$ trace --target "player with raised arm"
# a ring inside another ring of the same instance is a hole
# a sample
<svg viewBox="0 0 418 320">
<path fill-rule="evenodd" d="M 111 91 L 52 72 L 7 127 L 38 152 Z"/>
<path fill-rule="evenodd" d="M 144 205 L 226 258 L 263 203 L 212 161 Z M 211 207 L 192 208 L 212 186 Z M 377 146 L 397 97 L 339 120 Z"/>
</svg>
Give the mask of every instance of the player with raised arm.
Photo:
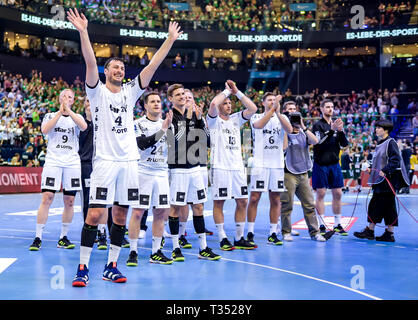
<svg viewBox="0 0 418 320">
<path fill-rule="evenodd" d="M 214 97 L 211 102 L 207 116 L 207 123 L 210 131 L 211 145 L 211 155 L 210 159 L 212 182 L 212 190 L 214 202 L 213 211 L 214 220 L 217 227 L 221 250 L 228 251 L 235 249 L 253 249 L 256 247 L 243 238 L 246 218 L 246 212 L 248 196 L 248 192 L 247 179 L 244 170 L 241 147 L 241 127 L 256 113 L 257 109 L 256 105 L 238 89 L 233 81 L 228 80 L 225 85 L 225 90 Z M 224 218 L 223 209 L 225 201 L 229 199 L 235 199 L 236 204 L 235 217 L 236 231 L 234 245 L 230 243 L 224 230 Z M 228 97 L 233 93 L 241 102 L 246 109 L 238 112 L 232 113 L 232 100 Z"/>
<path fill-rule="evenodd" d="M 139 185 L 138 176 L 138 163 L 139 155 L 134 128 L 133 108 L 136 102 L 149 84 L 155 72 L 168 53 L 176 39 L 181 35 L 180 28 L 176 22 L 170 22 L 167 38 L 146 67 L 130 82 L 123 84 L 125 73 L 125 66 L 121 58 L 111 58 L 105 63 L 104 72 L 106 79 L 105 83 L 100 82 L 96 58 L 88 34 L 88 21 L 83 14 L 78 13 L 77 9 L 70 9 L 67 15 L 68 19 L 78 31 L 80 35 L 82 53 L 86 66 L 86 92 L 91 105 L 94 133 L 94 149 L 93 170 L 91 176 L 89 208 L 86 220 L 82 229 L 80 252 L 80 261 L 76 275 L 73 281 L 73 286 L 86 286 L 89 280 L 88 266 L 97 231 L 97 227 L 101 218 L 105 213 L 106 207 L 113 205 L 112 212 L 113 222 L 110 232 L 110 244 L 107 264 L 104 269 L 103 276 L 104 280 L 121 283 L 127 280 L 117 268 L 117 263 L 126 228 L 125 227 L 129 205 L 134 205 L 139 201 L 138 192 Z"/>
</svg>

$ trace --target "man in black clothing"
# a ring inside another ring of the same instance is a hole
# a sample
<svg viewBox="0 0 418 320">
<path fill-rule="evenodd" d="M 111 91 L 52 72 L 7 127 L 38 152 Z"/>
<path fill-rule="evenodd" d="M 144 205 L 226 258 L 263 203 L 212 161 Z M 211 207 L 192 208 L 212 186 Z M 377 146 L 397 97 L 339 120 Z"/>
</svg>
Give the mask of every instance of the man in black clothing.
<svg viewBox="0 0 418 320">
<path fill-rule="evenodd" d="M 339 161 L 339 154 L 342 147 L 348 146 L 348 141 L 343 131 L 343 122 L 340 117 L 333 121 L 332 119 L 334 108 L 333 102 L 329 99 L 325 99 L 320 102 L 320 107 L 323 117 L 313 125 L 313 132 L 319 140 L 318 144 L 314 145 L 313 150 L 314 163 L 312 174 L 312 186 L 316 193 L 316 209 L 320 218 L 319 221 L 321 234 L 325 234 L 326 229 L 324 220 L 325 216 L 325 210 L 324 199 L 327 189 L 332 189 L 332 206 L 335 218 L 334 231 L 342 235 L 348 235 L 341 225 L 341 206 L 342 188 L 344 185 L 342 173 Z"/>
<path fill-rule="evenodd" d="M 368 207 L 368 219 L 369 224 L 362 232 L 354 232 L 354 236 L 358 238 L 365 239 L 390 242 L 395 242 L 394 233 L 394 227 L 398 225 L 398 216 L 397 212 L 394 192 L 409 185 L 408 175 L 397 143 L 388 135 L 393 129 L 393 122 L 386 120 L 379 120 L 376 124 L 376 133 L 379 139 L 373 158 L 368 184 L 372 186 L 373 195 Z M 375 237 L 374 234 L 375 225 L 384 219 L 386 230 L 381 236 Z M 390 188 L 389 181 L 394 190 Z"/>
<path fill-rule="evenodd" d="M 167 93 L 168 98 L 173 106 L 173 119 L 171 128 L 174 139 L 169 139 L 168 159 L 168 163 L 170 171 L 170 203 L 171 207 L 169 217 L 169 227 L 172 238 L 173 246 L 172 257 L 174 261 L 184 261 L 184 257 L 181 252 L 179 245 L 179 217 L 181 208 L 188 204 L 191 204 L 193 213 L 193 225 L 198 236 L 200 245 L 199 258 L 210 260 L 217 260 L 222 257 L 214 253 L 207 245 L 206 241 L 205 224 L 203 214 L 203 205 L 207 200 L 207 195 L 203 178 L 200 167 L 200 163 L 206 163 L 207 159 L 206 146 L 207 148 L 207 134 L 205 130 L 205 123 L 202 117 L 202 111 L 196 107 L 190 119 L 187 117 L 186 108 L 186 100 L 184 87 L 180 84 L 173 84 L 168 88 Z"/>
</svg>

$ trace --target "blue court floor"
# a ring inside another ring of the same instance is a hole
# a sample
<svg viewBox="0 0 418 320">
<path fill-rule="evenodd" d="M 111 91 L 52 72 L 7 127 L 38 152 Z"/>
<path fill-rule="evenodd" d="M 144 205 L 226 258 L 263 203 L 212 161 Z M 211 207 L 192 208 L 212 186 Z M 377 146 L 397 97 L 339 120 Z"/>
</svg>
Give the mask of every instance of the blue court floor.
<svg viewBox="0 0 418 320">
<path fill-rule="evenodd" d="M 42 248 L 39 252 L 28 251 L 35 234 L 36 212 L 41 198 L 41 194 L 0 195 L 0 300 L 318 300 L 414 300 L 418 298 L 418 275 L 417 271 L 418 243 L 418 224 L 400 206 L 399 227 L 395 229 L 396 243 L 383 243 L 355 238 L 352 233 L 363 229 L 367 223 L 365 211 L 367 192 L 363 191 L 359 196 L 354 215 L 351 219 L 356 198 L 356 193 L 343 194 L 343 225 L 350 234 L 346 236 L 335 235 L 324 244 L 311 240 L 305 227 L 300 203 L 296 202 L 292 219 L 294 229 L 300 231 L 300 236 L 295 236 L 293 242 L 286 242 L 281 246 L 268 245 L 266 240 L 269 228 L 268 209 L 268 198 L 264 194 L 260 203 L 255 228 L 255 238 L 258 248 L 250 251 L 237 250 L 230 252 L 221 252 L 211 211 L 212 201 L 205 204 L 206 227 L 215 234 L 207 237 L 208 245 L 223 256 L 220 261 L 209 261 L 198 259 L 198 243 L 191 220 L 187 227 L 188 239 L 193 245 L 193 249 L 182 249 L 187 261 L 164 265 L 156 265 L 148 262 L 151 251 L 151 228 L 147 230 L 146 238 L 139 240 L 139 265 L 136 269 L 125 265 L 130 250 L 123 247 L 119 261 L 119 269 L 129 278 L 126 284 L 114 284 L 102 280 L 101 275 L 107 259 L 107 251 L 100 251 L 94 248 L 90 262 L 90 284 L 85 288 L 72 288 L 71 282 L 75 274 L 79 259 L 79 248 L 82 223 L 79 194 L 76 198 L 76 212 L 68 237 L 77 247 L 72 250 L 60 249 L 56 247 L 61 225 L 62 193 L 57 194 L 44 232 Z M 225 207 L 225 228 L 231 242 L 234 235 L 234 201 L 228 201 Z M 417 219 L 417 193 L 408 195 L 399 195 L 401 200 Z M 326 219 L 332 224 L 331 197 L 326 195 Z M 169 257 L 172 247 L 171 240 L 167 238 L 164 251 Z M 382 234 L 385 228 L 377 227 L 376 235 Z M 151 227 L 152 214 L 147 223 Z"/>
</svg>

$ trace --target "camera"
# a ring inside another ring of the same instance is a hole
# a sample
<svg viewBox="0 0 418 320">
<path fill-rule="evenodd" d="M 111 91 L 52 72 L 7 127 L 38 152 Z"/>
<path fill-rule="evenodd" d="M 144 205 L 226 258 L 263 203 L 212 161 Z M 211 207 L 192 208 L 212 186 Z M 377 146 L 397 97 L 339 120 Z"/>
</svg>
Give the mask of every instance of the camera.
<svg viewBox="0 0 418 320">
<path fill-rule="evenodd" d="M 289 115 L 289 119 L 292 126 L 295 125 L 300 125 L 301 121 L 301 114 L 299 112 L 295 112 L 290 114 Z"/>
</svg>

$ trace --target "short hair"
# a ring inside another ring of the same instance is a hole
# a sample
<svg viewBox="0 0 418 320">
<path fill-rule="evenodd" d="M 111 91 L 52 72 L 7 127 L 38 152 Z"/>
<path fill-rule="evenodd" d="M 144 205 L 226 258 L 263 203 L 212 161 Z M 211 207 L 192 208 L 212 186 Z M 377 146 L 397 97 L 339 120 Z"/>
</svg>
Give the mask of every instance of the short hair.
<svg viewBox="0 0 418 320">
<path fill-rule="evenodd" d="M 334 102 L 330 99 L 324 99 L 320 102 L 320 106 L 321 108 L 325 106 L 326 103 L 332 103 Z"/>
<path fill-rule="evenodd" d="M 183 88 L 184 90 L 184 86 L 181 84 L 172 84 L 174 85 L 170 85 L 167 90 L 167 96 L 172 97 L 174 91 L 178 89 Z"/>
<path fill-rule="evenodd" d="M 147 92 L 144 96 L 144 103 L 147 104 L 148 102 L 148 100 L 149 96 L 156 95 L 161 98 L 160 94 L 158 92 L 154 91 L 149 91 L 151 92 Z"/>
<path fill-rule="evenodd" d="M 282 113 L 287 107 L 287 106 L 292 104 L 296 106 L 297 108 L 297 105 L 295 101 L 291 100 L 288 100 L 290 101 L 286 101 L 283 105 L 282 109 Z"/>
<path fill-rule="evenodd" d="M 73 90 L 72 90 L 68 88 L 65 89 L 64 89 L 60 92 L 59 99 L 59 103 L 61 103 L 63 98 L 64 98 L 65 92 L 68 91 L 73 92 L 73 94 L 74 94 Z"/>
<path fill-rule="evenodd" d="M 186 93 L 190 93 L 194 98 L 194 96 L 193 92 L 189 89 L 185 88 L 184 91 Z"/>
<path fill-rule="evenodd" d="M 124 63 L 124 60 L 122 58 L 116 57 L 112 57 L 108 59 L 107 59 L 104 65 L 104 68 L 107 69 L 109 65 L 112 61 L 119 61 L 123 63 Z"/>
<path fill-rule="evenodd" d="M 378 120 L 375 124 L 375 127 L 380 127 L 384 129 L 385 131 L 392 132 L 393 128 L 394 128 L 393 124 L 390 120 L 384 119 L 380 119 L 382 120 Z"/>
<path fill-rule="evenodd" d="M 262 97 L 262 98 L 263 103 L 267 97 L 270 96 L 274 96 L 276 95 L 272 92 L 266 92 Z"/>
</svg>

